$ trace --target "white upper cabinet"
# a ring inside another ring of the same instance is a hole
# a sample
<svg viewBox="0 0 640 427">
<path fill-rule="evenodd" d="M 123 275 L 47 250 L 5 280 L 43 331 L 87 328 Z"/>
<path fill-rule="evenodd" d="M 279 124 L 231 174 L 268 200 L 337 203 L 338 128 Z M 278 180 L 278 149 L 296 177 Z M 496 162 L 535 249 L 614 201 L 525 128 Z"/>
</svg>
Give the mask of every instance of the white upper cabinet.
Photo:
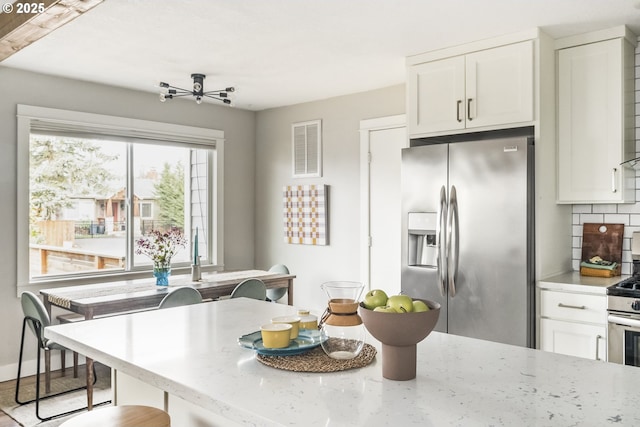
<svg viewBox="0 0 640 427">
<path fill-rule="evenodd" d="M 417 65 L 409 69 L 408 94 L 411 106 L 409 116 L 409 126 L 411 134 L 434 132 L 446 130 L 456 130 L 465 128 L 465 114 L 463 105 L 465 98 L 465 57 L 455 57 Z"/>
<path fill-rule="evenodd" d="M 527 122 L 533 120 L 533 41 L 528 41 L 474 53 L 466 55 L 466 110 L 467 128 Z"/>
<path fill-rule="evenodd" d="M 635 203 L 635 170 L 620 164 L 635 157 L 635 146 L 633 130 L 635 113 L 634 102 L 634 46 L 626 37 L 619 37 L 598 41 L 587 39 L 587 43 L 562 48 L 557 51 L 558 119 L 558 203 Z"/>
<path fill-rule="evenodd" d="M 534 118 L 534 65 L 533 40 L 521 42 L 412 65 L 408 67 L 407 97 L 408 101 L 409 132 L 411 137 L 417 137 L 435 133 L 457 131 L 466 129 L 512 127 L 514 124 L 531 122 Z"/>
</svg>

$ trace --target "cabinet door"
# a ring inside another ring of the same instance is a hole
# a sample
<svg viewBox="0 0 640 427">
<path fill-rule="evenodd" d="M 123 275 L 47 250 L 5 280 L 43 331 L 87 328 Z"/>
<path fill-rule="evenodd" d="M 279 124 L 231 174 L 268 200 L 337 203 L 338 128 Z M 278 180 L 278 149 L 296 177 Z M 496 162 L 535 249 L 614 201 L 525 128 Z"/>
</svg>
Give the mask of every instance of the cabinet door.
<svg viewBox="0 0 640 427">
<path fill-rule="evenodd" d="M 594 325 L 585 324 L 542 318 L 540 321 L 540 349 L 546 351 L 597 360 L 606 360 L 606 327 Z"/>
<path fill-rule="evenodd" d="M 519 43 L 473 53 L 466 56 L 466 97 L 465 101 L 466 127 L 471 128 L 531 121 L 534 119 L 533 108 L 533 41 L 526 41 Z"/>
<path fill-rule="evenodd" d="M 558 202 L 590 203 L 633 202 L 634 198 L 633 192 L 626 191 L 627 181 L 633 178 L 633 174 L 619 165 L 624 160 L 623 111 L 623 64 L 621 40 L 615 39 L 564 49 L 558 51 Z"/>
<path fill-rule="evenodd" d="M 464 57 L 455 57 L 413 66 L 408 69 L 407 93 L 408 99 L 408 115 L 409 133 L 412 135 L 450 130 L 464 129 L 464 83 Z"/>
</svg>

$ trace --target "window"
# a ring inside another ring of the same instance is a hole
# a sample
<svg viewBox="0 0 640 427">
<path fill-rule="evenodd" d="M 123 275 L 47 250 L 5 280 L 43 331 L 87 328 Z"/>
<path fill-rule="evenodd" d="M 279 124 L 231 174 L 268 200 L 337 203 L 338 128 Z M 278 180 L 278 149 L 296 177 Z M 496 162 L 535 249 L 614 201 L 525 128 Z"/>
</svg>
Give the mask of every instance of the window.
<svg viewBox="0 0 640 427">
<path fill-rule="evenodd" d="M 139 204 L 140 218 L 145 219 L 152 219 L 153 217 L 153 209 L 152 211 L 153 203 L 151 202 L 139 202 Z"/>
<path fill-rule="evenodd" d="M 203 265 L 221 265 L 222 239 L 219 211 L 222 198 L 221 166 L 223 150 L 222 132 L 213 130 L 27 106 L 18 106 L 19 169 L 18 232 L 19 286 L 58 279 L 84 279 L 97 276 L 122 275 L 151 268 L 151 261 L 143 255 L 135 255 L 135 239 L 154 230 L 166 230 L 175 227 L 183 231 L 188 243 L 172 260 L 173 268 L 191 265 L 194 236 L 198 229 L 198 251 Z"/>
</svg>

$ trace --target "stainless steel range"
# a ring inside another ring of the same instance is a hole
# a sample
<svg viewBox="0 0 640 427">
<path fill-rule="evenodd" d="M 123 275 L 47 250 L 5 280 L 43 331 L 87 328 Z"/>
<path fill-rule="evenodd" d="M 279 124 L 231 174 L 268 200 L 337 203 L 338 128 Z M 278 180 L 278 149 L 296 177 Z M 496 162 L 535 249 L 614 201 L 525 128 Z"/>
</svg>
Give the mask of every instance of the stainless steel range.
<svg viewBox="0 0 640 427">
<path fill-rule="evenodd" d="M 640 367 L 640 232 L 634 232 L 632 236 L 631 249 L 633 264 L 633 275 L 629 278 L 607 288 L 608 312 L 608 361 L 628 365 Z"/>
</svg>

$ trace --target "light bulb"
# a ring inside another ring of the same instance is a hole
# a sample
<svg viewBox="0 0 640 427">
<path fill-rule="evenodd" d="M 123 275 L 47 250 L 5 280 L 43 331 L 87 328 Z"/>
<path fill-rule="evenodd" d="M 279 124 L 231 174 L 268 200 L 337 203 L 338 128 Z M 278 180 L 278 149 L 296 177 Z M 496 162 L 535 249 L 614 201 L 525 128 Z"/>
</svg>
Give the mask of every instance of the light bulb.
<svg viewBox="0 0 640 427">
<path fill-rule="evenodd" d="M 160 93 L 159 96 L 159 98 L 161 102 L 165 102 L 166 100 L 166 95 L 164 93 Z"/>
<path fill-rule="evenodd" d="M 199 106 L 202 102 L 202 98 L 200 96 L 196 96 L 196 102 Z"/>
</svg>

